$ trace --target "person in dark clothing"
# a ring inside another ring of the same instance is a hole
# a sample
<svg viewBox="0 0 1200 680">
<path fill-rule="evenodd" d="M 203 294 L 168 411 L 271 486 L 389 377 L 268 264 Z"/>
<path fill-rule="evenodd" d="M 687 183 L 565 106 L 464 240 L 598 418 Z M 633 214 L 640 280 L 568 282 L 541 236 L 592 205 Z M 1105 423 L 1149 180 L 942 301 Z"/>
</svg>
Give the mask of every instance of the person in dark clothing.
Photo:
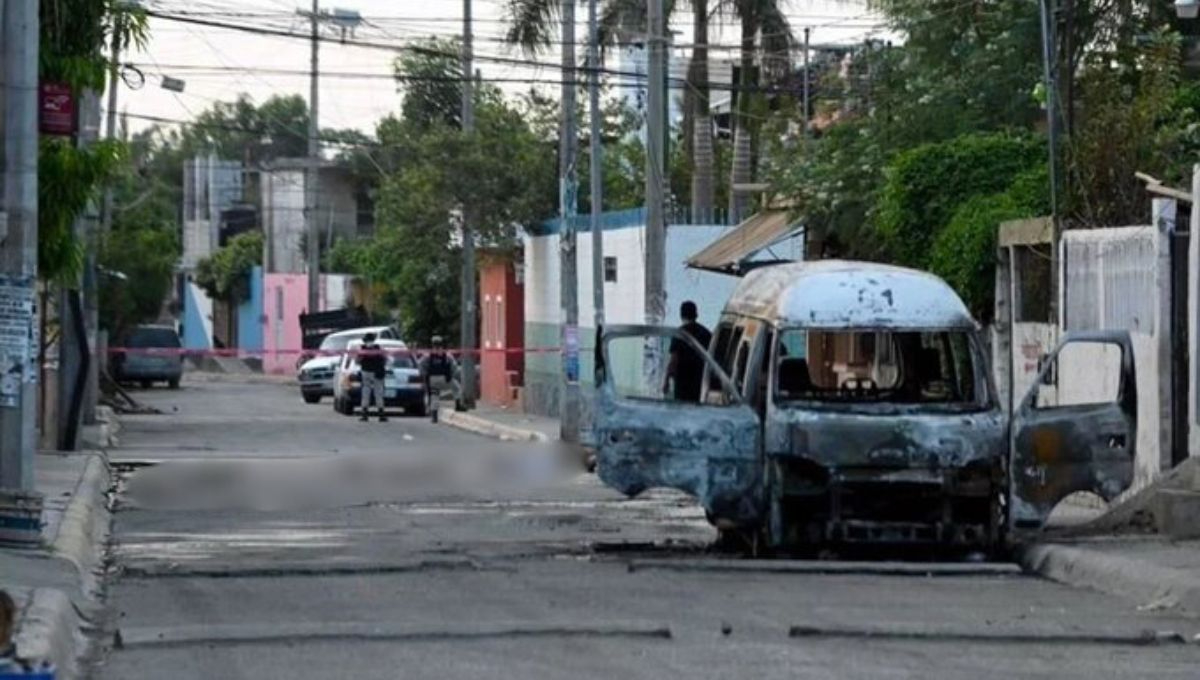
<svg viewBox="0 0 1200 680">
<path fill-rule="evenodd" d="M 674 383 L 674 398 L 678 401 L 699 402 L 701 398 L 702 384 L 705 367 L 704 359 L 680 339 L 672 339 L 670 347 L 670 356 L 662 391 L 667 394 L 672 379 Z M 698 313 L 696 304 L 691 300 L 681 303 L 680 314 L 683 323 L 680 329 L 695 339 L 700 346 L 707 350 L 712 336 L 710 331 L 697 321 Z"/>
<path fill-rule="evenodd" d="M 360 349 L 359 361 L 361 378 L 361 402 L 362 414 L 360 420 L 367 421 L 372 400 L 377 404 L 379 411 L 379 422 L 387 421 L 384 404 L 384 382 L 387 370 L 387 358 L 381 348 L 376 342 L 376 337 L 374 333 L 369 333 L 364 336 Z"/>
<path fill-rule="evenodd" d="M 447 385 L 452 385 L 457 367 L 453 357 L 445 350 L 444 341 L 441 336 L 433 336 L 431 344 L 431 351 L 421 359 L 419 366 L 427 391 L 427 403 L 431 411 L 436 406 L 436 402 L 440 399 L 442 388 Z"/>
</svg>

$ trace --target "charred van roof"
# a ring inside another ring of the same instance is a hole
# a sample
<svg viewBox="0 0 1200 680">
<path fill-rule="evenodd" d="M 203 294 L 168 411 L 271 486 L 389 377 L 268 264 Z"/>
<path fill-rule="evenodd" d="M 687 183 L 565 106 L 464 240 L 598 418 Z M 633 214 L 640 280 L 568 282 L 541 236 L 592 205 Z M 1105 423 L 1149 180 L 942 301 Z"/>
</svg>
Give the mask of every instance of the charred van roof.
<svg viewBox="0 0 1200 680">
<path fill-rule="evenodd" d="M 732 295 L 724 310 L 769 320 L 782 327 L 841 328 L 919 328 L 923 329 L 974 328 L 975 323 L 963 302 L 951 287 L 936 275 L 896 266 L 854 261 L 822 260 L 810 262 L 782 264 L 759 268 L 745 276 Z"/>
</svg>

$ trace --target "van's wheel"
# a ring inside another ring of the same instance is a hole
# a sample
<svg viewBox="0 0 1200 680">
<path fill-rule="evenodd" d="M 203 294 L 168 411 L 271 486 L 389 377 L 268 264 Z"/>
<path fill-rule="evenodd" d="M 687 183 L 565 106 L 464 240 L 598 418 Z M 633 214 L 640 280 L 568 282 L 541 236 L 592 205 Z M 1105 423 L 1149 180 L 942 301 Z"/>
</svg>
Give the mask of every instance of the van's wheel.
<svg viewBox="0 0 1200 680">
<path fill-rule="evenodd" d="M 173 378 L 168 381 L 169 388 L 173 390 L 179 389 L 180 385 L 180 378 Z"/>
</svg>

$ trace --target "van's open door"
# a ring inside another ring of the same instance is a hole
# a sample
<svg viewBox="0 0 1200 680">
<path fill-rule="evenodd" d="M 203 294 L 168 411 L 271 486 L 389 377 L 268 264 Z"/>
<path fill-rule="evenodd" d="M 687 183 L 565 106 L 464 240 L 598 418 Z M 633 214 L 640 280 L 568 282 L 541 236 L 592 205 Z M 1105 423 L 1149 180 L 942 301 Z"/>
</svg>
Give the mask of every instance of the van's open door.
<svg viewBox="0 0 1200 680">
<path fill-rule="evenodd" d="M 1133 350 L 1129 334 L 1123 331 L 1069 333 L 1044 363 L 1038 379 L 1020 404 L 1011 421 L 1008 513 L 1011 530 L 1040 528 L 1058 501 L 1077 491 L 1091 491 L 1109 501 L 1133 484 L 1137 421 L 1137 400 Z"/>
<path fill-rule="evenodd" d="M 715 519 L 744 523 L 758 518 L 761 466 L 759 455 L 760 428 L 757 414 L 740 398 L 728 376 L 692 337 L 677 329 L 647 326 L 613 326 L 604 330 L 597 355 L 596 378 L 598 389 L 594 413 L 598 475 L 608 485 L 630 496 L 655 487 L 674 488 L 694 495 Z M 657 352 L 666 366 L 672 339 L 683 344 L 696 360 L 692 368 L 707 369 L 708 378 L 699 402 L 678 401 L 663 392 L 658 378 L 644 376 L 647 357 Z"/>
</svg>

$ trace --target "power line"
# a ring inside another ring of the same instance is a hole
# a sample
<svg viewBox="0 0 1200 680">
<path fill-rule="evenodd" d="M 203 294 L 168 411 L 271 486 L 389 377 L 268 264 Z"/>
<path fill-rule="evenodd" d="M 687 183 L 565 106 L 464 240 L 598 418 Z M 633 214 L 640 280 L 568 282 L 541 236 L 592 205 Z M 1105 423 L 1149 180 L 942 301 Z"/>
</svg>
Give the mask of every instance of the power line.
<svg viewBox="0 0 1200 680">
<path fill-rule="evenodd" d="M 146 15 L 165 20 L 226 29 L 257 34 L 298 39 L 311 40 L 312 36 L 301 34 L 293 31 L 215 21 L 206 19 L 192 18 L 147 10 Z M 379 49 L 394 52 L 411 52 L 425 55 L 458 60 L 459 55 L 455 52 L 417 45 L 397 45 L 352 39 L 344 39 L 320 36 L 316 39 L 322 42 L 372 49 Z M 493 55 L 475 55 L 478 60 L 518 66 L 563 70 L 563 65 L 554 63 L 513 57 L 504 57 Z M 610 69 L 596 68 L 601 73 L 639 78 L 645 77 L 635 72 L 623 72 Z"/>
<path fill-rule="evenodd" d="M 146 15 L 166 20 L 264 35 L 297 39 L 312 40 L 311 36 L 299 33 L 294 31 L 192 18 L 147 10 Z M 318 41 L 370 49 L 378 49 L 393 52 L 411 52 L 425 55 L 458 60 L 459 56 L 456 52 L 418 45 L 399 45 L 353 39 L 343 39 L 324 36 L 319 36 Z M 476 60 L 515 66 L 550 69 L 560 71 L 565 70 L 562 64 L 515 57 L 505 57 L 496 55 L 476 54 Z M 640 73 L 590 65 L 575 66 L 575 69 L 587 73 L 594 71 L 604 75 L 627 77 L 645 81 L 647 75 Z M 736 89 L 740 86 L 730 85 L 726 89 Z M 847 48 L 851 45 L 838 45 L 837 48 Z M 561 83 L 561 79 L 553 82 Z"/>
</svg>

